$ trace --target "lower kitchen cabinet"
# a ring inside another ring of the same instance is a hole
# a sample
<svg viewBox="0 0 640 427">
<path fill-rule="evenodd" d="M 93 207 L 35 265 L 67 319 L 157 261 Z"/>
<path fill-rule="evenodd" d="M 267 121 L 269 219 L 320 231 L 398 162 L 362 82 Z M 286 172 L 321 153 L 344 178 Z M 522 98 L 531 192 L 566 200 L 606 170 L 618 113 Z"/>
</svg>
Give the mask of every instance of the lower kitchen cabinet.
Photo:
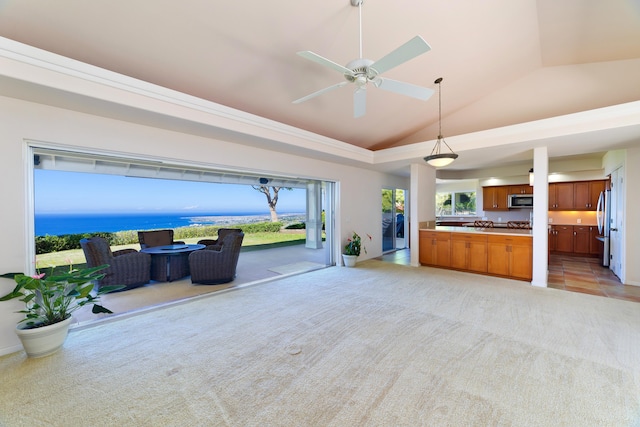
<svg viewBox="0 0 640 427">
<path fill-rule="evenodd" d="M 450 267 L 451 263 L 451 232 L 429 231 L 420 230 L 419 235 L 419 262 L 425 265 L 446 267 Z"/>
<path fill-rule="evenodd" d="M 532 276 L 532 241 L 531 237 L 496 235 L 487 235 L 487 270 L 489 274 L 492 274 L 520 279 L 531 280 Z"/>
<path fill-rule="evenodd" d="M 581 254 L 588 255 L 590 252 L 590 233 L 589 226 L 573 226 L 573 252 L 576 254 Z"/>
<path fill-rule="evenodd" d="M 487 236 L 467 233 L 451 233 L 451 268 L 483 273 L 487 273 Z"/>
<path fill-rule="evenodd" d="M 570 253 L 574 253 L 574 241 L 573 226 L 569 225 L 555 225 L 552 229 L 554 232 L 554 247 L 556 252 Z"/>
<path fill-rule="evenodd" d="M 592 255 L 596 255 L 601 258 L 604 248 L 604 242 L 598 240 L 597 238 L 599 235 L 598 226 L 589 226 L 590 242 L 590 248 L 589 253 Z"/>
</svg>

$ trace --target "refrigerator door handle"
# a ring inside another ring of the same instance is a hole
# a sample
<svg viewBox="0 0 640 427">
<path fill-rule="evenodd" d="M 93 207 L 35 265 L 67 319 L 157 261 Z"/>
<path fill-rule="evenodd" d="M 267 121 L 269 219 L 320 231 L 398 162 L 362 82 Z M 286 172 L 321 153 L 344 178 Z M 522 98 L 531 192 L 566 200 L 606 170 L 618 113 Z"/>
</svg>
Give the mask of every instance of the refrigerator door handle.
<svg viewBox="0 0 640 427">
<path fill-rule="evenodd" d="M 604 203 L 604 192 L 600 192 L 599 198 L 598 199 L 596 212 L 598 229 L 598 233 L 601 235 L 603 234 L 603 230 L 604 226 L 603 223 L 604 217 L 603 213 Z"/>
</svg>

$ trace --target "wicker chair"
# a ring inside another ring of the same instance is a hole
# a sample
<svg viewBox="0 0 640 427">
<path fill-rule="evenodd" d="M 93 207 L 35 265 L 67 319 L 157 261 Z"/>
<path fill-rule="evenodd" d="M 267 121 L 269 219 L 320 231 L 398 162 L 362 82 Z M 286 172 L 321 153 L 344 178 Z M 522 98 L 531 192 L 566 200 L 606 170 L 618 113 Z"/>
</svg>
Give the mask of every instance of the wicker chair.
<svg viewBox="0 0 640 427">
<path fill-rule="evenodd" d="M 112 252 L 108 243 L 103 237 L 92 237 L 79 241 L 84 252 L 88 267 L 96 267 L 107 263 L 109 267 L 103 271 L 105 274 L 104 278 L 98 281 L 97 285 L 125 285 L 124 290 L 141 286 L 150 282 L 150 276 L 151 256 L 148 254 L 141 253 L 133 249 L 125 249 Z"/>
<path fill-rule="evenodd" d="M 203 239 L 196 242 L 199 244 L 203 244 L 207 246 L 217 245 L 220 243 L 221 244 L 225 236 L 231 233 L 242 233 L 242 229 L 236 228 L 219 228 L 218 231 L 218 239 Z"/>
<path fill-rule="evenodd" d="M 487 228 L 492 228 L 495 226 L 494 225 L 493 221 L 489 220 L 477 220 L 475 221 L 474 222 L 474 227 Z"/>
<path fill-rule="evenodd" d="M 168 276 L 167 271 L 167 256 L 168 256 L 169 268 L 171 273 L 169 280 L 170 282 L 174 278 L 181 278 L 189 275 L 188 257 L 184 256 L 172 256 L 168 255 L 166 256 L 153 256 L 151 260 L 151 279 L 158 281 L 166 281 Z M 138 237 L 141 249 L 158 246 L 173 245 L 184 245 L 184 241 L 174 241 L 174 232 L 171 228 L 164 230 L 138 231 Z"/>
<path fill-rule="evenodd" d="M 234 280 L 236 276 L 236 270 L 242 243 L 244 237 L 244 233 L 240 232 L 227 233 L 220 244 L 209 246 L 203 250 L 192 252 L 189 256 L 189 262 L 191 273 L 191 279 L 193 284 L 218 284 L 227 283 Z"/>
<path fill-rule="evenodd" d="M 149 247 L 162 246 L 166 245 L 179 244 L 185 244 L 181 241 L 174 241 L 174 231 L 170 229 L 164 230 L 142 231 L 138 231 L 138 237 L 141 248 L 142 249 Z"/>
<path fill-rule="evenodd" d="M 510 229 L 529 229 L 531 228 L 530 223 L 529 221 L 507 221 L 507 228 Z"/>
</svg>

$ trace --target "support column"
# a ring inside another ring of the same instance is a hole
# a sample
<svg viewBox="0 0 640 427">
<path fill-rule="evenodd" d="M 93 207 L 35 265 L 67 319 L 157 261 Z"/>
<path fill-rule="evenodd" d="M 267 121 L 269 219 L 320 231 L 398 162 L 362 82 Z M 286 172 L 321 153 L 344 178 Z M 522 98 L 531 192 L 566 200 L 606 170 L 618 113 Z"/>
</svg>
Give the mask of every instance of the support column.
<svg viewBox="0 0 640 427">
<path fill-rule="evenodd" d="M 409 215 L 409 239 L 411 266 L 419 266 L 419 229 L 421 224 L 425 224 L 432 221 L 435 226 L 435 203 L 436 179 L 435 168 L 424 164 L 411 164 L 410 168 Z"/>
<path fill-rule="evenodd" d="M 533 259 L 532 286 L 547 287 L 548 267 L 548 172 L 549 168 L 548 153 L 547 146 L 534 148 L 534 182 L 533 231 Z"/>
<path fill-rule="evenodd" d="M 305 248 L 318 249 L 323 248 L 322 241 L 322 187 L 320 182 L 315 181 L 307 184 L 306 211 L 306 219 L 305 223 L 306 227 L 306 239 Z"/>
</svg>

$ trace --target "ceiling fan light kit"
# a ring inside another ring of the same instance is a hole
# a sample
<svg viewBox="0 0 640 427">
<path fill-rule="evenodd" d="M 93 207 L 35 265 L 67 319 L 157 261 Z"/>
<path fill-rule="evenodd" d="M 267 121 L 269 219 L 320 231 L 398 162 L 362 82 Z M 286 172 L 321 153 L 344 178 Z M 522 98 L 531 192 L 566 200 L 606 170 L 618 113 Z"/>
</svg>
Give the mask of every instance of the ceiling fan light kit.
<svg viewBox="0 0 640 427">
<path fill-rule="evenodd" d="M 408 83 L 381 77 L 383 73 L 404 63 L 422 54 L 428 52 L 431 48 L 422 37 L 416 36 L 377 61 L 363 58 L 362 51 L 362 5 L 365 0 L 350 0 L 351 5 L 359 8 L 359 21 L 360 29 L 359 33 L 360 51 L 359 58 L 351 61 L 343 66 L 310 51 L 301 51 L 296 54 L 302 57 L 342 73 L 346 81 L 325 88 L 293 101 L 294 105 L 303 102 L 332 90 L 337 89 L 350 83 L 355 83 L 356 87 L 354 91 L 354 118 L 365 116 L 366 111 L 366 88 L 369 81 L 376 87 L 386 91 L 423 100 L 429 99 L 434 91 L 429 88 L 422 87 Z"/>
<path fill-rule="evenodd" d="M 433 82 L 438 85 L 439 103 L 439 131 L 436 143 L 429 156 L 424 157 L 425 161 L 432 166 L 437 167 L 443 167 L 450 164 L 458 157 L 448 145 L 443 138 L 441 128 L 441 94 L 440 85 L 443 79 L 441 76 Z M 443 143 L 449 150 L 449 152 L 441 152 Z"/>
</svg>

